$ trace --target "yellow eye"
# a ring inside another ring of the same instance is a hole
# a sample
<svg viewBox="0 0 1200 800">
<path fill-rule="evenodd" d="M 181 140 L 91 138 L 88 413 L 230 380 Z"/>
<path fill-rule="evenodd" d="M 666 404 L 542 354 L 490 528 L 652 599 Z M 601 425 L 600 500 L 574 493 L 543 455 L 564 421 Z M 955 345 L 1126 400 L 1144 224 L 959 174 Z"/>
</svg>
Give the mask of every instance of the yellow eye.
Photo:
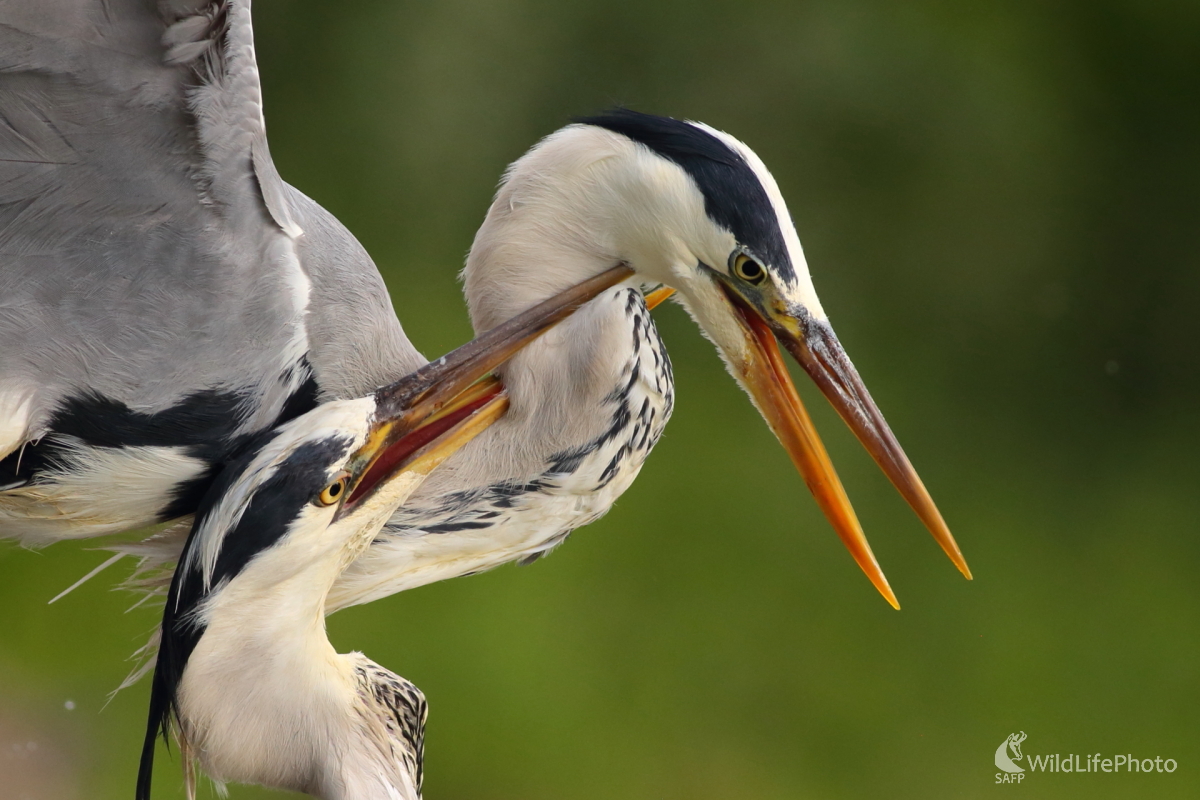
<svg viewBox="0 0 1200 800">
<path fill-rule="evenodd" d="M 757 284 L 762 282 L 767 275 L 759 263 L 744 253 L 739 253 L 734 257 L 733 268 L 734 274 L 739 278 L 752 284 Z"/>
<path fill-rule="evenodd" d="M 325 506 L 330 506 L 335 504 L 341 500 L 345 493 L 348 482 L 348 476 L 343 476 L 338 479 L 324 488 L 317 497 L 316 501 L 318 505 Z"/>
</svg>

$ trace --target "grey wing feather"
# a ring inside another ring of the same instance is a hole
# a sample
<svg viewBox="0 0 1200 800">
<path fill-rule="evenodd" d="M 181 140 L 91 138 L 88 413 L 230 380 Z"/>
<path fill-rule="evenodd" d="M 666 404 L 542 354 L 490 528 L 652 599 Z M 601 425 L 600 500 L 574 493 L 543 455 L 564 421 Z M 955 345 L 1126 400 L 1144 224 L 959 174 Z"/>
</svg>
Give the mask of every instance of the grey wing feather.
<svg viewBox="0 0 1200 800">
<path fill-rule="evenodd" d="M 295 366 L 307 358 L 323 396 L 358 396 L 425 363 L 400 329 L 375 266 L 350 234 L 328 213 L 280 180 L 267 150 L 248 2 L 109 0 L 9 0 L 0 3 L 0 456 L 38 435 L 63 397 L 89 390 L 148 413 L 167 407 L 198 390 L 217 389 L 255 398 L 240 423 L 252 431 L 273 420 L 303 375 Z"/>
<path fill-rule="evenodd" d="M 312 370 L 325 398 L 344 399 L 364 396 L 425 364 L 426 360 L 407 339 L 393 309 L 387 289 L 378 271 L 362 246 L 332 214 L 290 185 L 283 184 L 283 190 L 293 214 L 305 232 L 298 241 L 300 259 L 311 280 L 312 292 L 307 319 Z"/>
</svg>

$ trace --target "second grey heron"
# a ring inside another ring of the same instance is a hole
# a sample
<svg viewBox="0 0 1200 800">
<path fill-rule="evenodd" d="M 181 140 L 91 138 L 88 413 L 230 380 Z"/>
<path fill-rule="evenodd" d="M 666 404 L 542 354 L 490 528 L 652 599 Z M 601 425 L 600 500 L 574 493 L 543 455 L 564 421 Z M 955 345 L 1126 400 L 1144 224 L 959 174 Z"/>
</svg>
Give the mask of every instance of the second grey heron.
<svg viewBox="0 0 1200 800">
<path fill-rule="evenodd" d="M 872 553 L 836 473 L 788 375 L 777 340 L 796 358 L 968 579 L 970 572 L 949 530 L 836 337 L 813 287 L 802 249 L 778 186 L 759 158 L 743 143 L 706 125 L 620 110 L 576 122 L 546 138 L 510 167 L 471 249 L 462 277 L 475 329 L 483 331 L 534 301 L 618 263 L 628 263 L 643 284 L 664 284 L 695 319 L 791 456 L 833 527 L 877 589 L 895 608 L 899 605 Z M 338 581 L 330 595 L 331 611 L 433 581 L 541 556 L 573 530 L 603 514 L 636 475 L 673 409 L 673 386 L 669 359 L 639 292 L 618 287 L 604 293 L 550 334 L 525 348 L 498 370 L 511 396 L 510 413 L 441 467 L 387 524 L 376 542 Z"/>
<path fill-rule="evenodd" d="M 0 112 L 0 243 L 6 254 L 0 306 L 0 534 L 35 543 L 115 532 L 191 513 L 220 470 L 256 435 L 328 400 L 359 396 L 423 364 L 390 311 L 381 280 L 361 247 L 327 212 L 280 180 L 267 149 L 248 0 L 165 1 L 6 3 L 0 28 Z M 802 249 L 778 186 L 756 154 L 733 137 L 696 123 L 620 111 L 579 121 L 547 138 L 510 169 L 472 249 L 463 276 L 473 324 L 482 331 L 570 286 L 624 263 L 636 273 L 627 286 L 609 290 L 500 371 L 511 399 L 511 413 L 452 457 L 423 485 L 332 590 L 328 611 L 425 583 L 544 555 L 574 529 L 602 515 L 635 477 L 674 406 L 670 363 L 637 287 L 672 286 L 789 452 L 833 526 L 882 595 L 897 605 L 778 353 L 777 338 L 797 358 L 962 571 L 970 575 L 951 534 L 832 331 L 812 284 Z"/>
<path fill-rule="evenodd" d="M 408 410 L 402 385 L 368 398 L 330 402 L 257 437 L 221 474 L 201 503 L 166 599 L 136 797 L 150 799 L 154 751 L 158 736 L 174 733 L 183 756 L 188 797 L 194 796 L 193 758 L 211 778 L 302 791 L 326 800 L 420 800 L 425 699 L 414 685 L 357 653 L 336 654 L 325 635 L 325 598 L 335 579 L 369 544 L 390 515 L 441 461 L 502 414 L 507 400 L 493 382 L 446 407 L 441 418 L 402 437 Z M 429 442 L 420 447 L 404 446 L 413 436 Z"/>
</svg>

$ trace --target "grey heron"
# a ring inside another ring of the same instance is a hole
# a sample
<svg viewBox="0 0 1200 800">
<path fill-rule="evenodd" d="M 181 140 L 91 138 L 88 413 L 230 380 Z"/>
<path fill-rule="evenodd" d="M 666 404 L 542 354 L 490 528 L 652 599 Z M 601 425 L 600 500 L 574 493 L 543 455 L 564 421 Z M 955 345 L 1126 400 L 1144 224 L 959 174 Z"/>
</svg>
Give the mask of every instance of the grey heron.
<svg viewBox="0 0 1200 800">
<path fill-rule="evenodd" d="M 302 791 L 327 800 L 420 800 L 425 701 L 419 688 L 358 653 L 336 654 L 325 633 L 325 598 L 335 579 L 370 543 L 392 512 L 442 460 L 503 413 L 506 399 L 494 380 L 446 406 L 434 422 L 410 431 L 406 381 L 368 398 L 329 402 L 256 437 L 222 472 L 200 504 L 166 600 L 136 797 L 150 800 L 155 741 L 174 732 L 183 755 L 188 797 L 194 796 L 193 758 L 211 778 Z"/>
<path fill-rule="evenodd" d="M 788 451 L 819 504 L 861 568 L 892 606 L 899 605 L 872 553 L 836 473 L 789 377 L 776 341 L 783 343 L 858 437 L 965 576 L 971 576 L 954 539 L 836 337 L 814 290 L 801 246 L 782 195 L 768 170 L 746 144 L 702 124 L 620 110 L 578 121 L 543 140 L 509 168 L 467 259 L 463 277 L 475 329 L 484 330 L 536 300 L 616 263 L 628 263 L 642 282 L 671 286 Z M 331 611 L 441 579 L 541 556 L 573 530 L 602 514 L 633 480 L 673 409 L 670 361 L 638 291 L 617 288 L 608 291 L 498 369 L 513 401 L 509 413 L 440 468 L 387 524 L 375 543 L 340 579 L 329 596 Z"/>
<path fill-rule="evenodd" d="M 426 363 L 404 335 L 375 266 L 354 238 L 325 210 L 279 179 L 267 148 L 248 3 L 237 0 L 5 2 L 0 10 L 0 247 L 5 255 L 0 290 L 0 534 L 34 545 L 143 527 L 190 513 L 219 468 L 254 435 L 330 399 L 360 397 Z"/>
<path fill-rule="evenodd" d="M 130 529 L 191 513 L 223 465 L 238 455 L 254 436 L 331 399 L 357 397 L 424 364 L 388 307 L 386 290 L 367 254 L 332 216 L 280 179 L 267 149 L 248 0 L 6 3 L 0 28 L 0 209 L 0 246 L 6 254 L 0 309 L 0 532 L 34 544 Z M 758 157 L 740 141 L 704 125 L 620 111 L 579 121 L 547 138 L 510 168 L 467 259 L 464 288 L 475 330 L 485 330 L 555 293 L 624 263 L 636 273 L 625 286 L 607 290 L 551 335 L 521 352 L 501 371 L 512 405 L 507 416 L 451 458 L 410 499 L 330 592 L 329 611 L 429 582 L 538 557 L 606 510 L 633 480 L 673 409 L 670 363 L 637 286 L 672 286 L 791 455 L 836 531 L 880 592 L 897 605 L 779 355 L 777 338 L 800 362 L 964 574 L 970 573 L 946 525 L 836 338 L 816 295 L 798 237 L 778 187 Z"/>
</svg>

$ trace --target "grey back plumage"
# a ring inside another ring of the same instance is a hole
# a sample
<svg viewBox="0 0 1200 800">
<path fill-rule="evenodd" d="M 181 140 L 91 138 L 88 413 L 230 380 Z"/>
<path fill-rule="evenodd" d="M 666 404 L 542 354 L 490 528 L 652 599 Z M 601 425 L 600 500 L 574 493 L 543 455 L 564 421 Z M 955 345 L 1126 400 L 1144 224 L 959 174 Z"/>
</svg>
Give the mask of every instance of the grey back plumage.
<svg viewBox="0 0 1200 800">
<path fill-rule="evenodd" d="M 0 4 L 0 418 L 0 458 L 55 432 L 55 419 L 71 401 L 101 400 L 138 421 L 185 405 L 219 407 L 224 426 L 202 424 L 214 452 L 320 400 L 361 395 L 425 363 L 403 334 L 379 274 L 363 249 L 331 215 L 280 179 L 267 148 L 248 2 L 187 0 L 7 0 Z M 113 445 L 69 430 L 73 446 Z M 10 486 L 29 475 L 11 475 Z"/>
</svg>

